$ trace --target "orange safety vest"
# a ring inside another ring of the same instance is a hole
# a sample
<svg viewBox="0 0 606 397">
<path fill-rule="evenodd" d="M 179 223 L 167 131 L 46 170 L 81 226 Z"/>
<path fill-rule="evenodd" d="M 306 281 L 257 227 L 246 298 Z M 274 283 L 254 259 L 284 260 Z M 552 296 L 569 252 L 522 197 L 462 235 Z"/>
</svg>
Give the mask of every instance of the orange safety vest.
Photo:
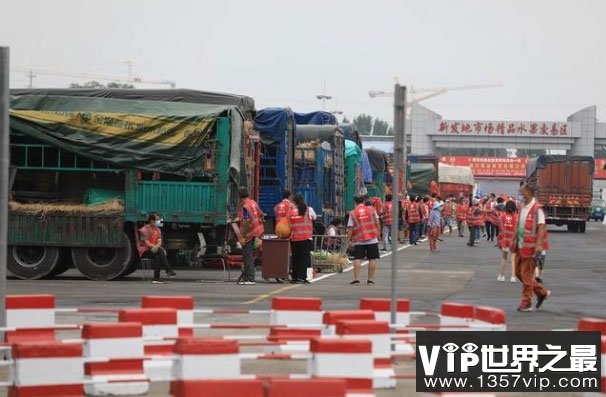
<svg viewBox="0 0 606 397">
<path fill-rule="evenodd" d="M 524 227 L 524 234 L 520 254 L 522 258 L 530 258 L 534 256 L 537 239 L 538 219 L 538 212 L 541 206 L 537 201 L 535 203 L 528 213 Z M 543 249 L 548 251 L 549 247 L 548 236 L 546 229 L 543 236 Z"/>
<path fill-rule="evenodd" d="M 276 219 L 276 223 L 287 216 L 289 212 L 293 207 L 294 209 L 294 204 L 289 200 L 288 199 L 284 199 L 274 207 L 274 211 Z"/>
<path fill-rule="evenodd" d="M 457 212 L 456 217 L 457 221 L 464 221 L 468 218 L 467 217 L 468 208 L 466 204 L 459 204 L 456 206 L 456 210 Z"/>
<path fill-rule="evenodd" d="M 383 209 L 382 220 L 385 225 L 392 225 L 393 209 L 393 203 L 392 201 L 388 201 L 384 203 Z"/>
<path fill-rule="evenodd" d="M 414 202 L 411 202 L 408 206 L 408 222 L 411 223 L 417 223 L 421 221 L 418 208 L 418 203 Z"/>
<path fill-rule="evenodd" d="M 453 204 L 449 202 L 450 203 L 446 203 L 444 207 L 443 214 L 446 217 L 451 217 L 453 212 Z"/>
<path fill-rule="evenodd" d="M 492 224 L 496 226 L 498 226 L 500 221 L 500 211 L 496 210 L 496 204 L 495 206 L 491 206 L 491 210 L 487 215 L 487 220 Z"/>
<path fill-rule="evenodd" d="M 483 225 L 483 221 L 481 213 L 479 210 L 479 206 L 470 206 L 468 210 L 467 217 L 467 225 L 470 226 L 479 226 Z"/>
<path fill-rule="evenodd" d="M 499 234 L 497 237 L 499 247 L 504 248 L 511 247 L 513 241 L 515 237 L 518 219 L 517 214 L 510 214 L 502 211 L 499 215 Z"/>
<path fill-rule="evenodd" d="M 305 215 L 301 216 L 297 208 L 292 208 L 289 213 L 288 217 L 290 222 L 291 228 L 291 232 L 290 241 L 302 241 L 312 239 L 313 235 L 313 222 L 309 214 L 309 209 L 307 209 Z"/>
<path fill-rule="evenodd" d="M 376 197 L 371 197 L 370 200 L 372 203 L 376 212 L 379 213 L 383 212 L 382 211 L 382 207 L 383 205 L 380 198 Z"/>
<path fill-rule="evenodd" d="M 425 220 L 429 217 L 429 206 L 423 202 L 422 204 L 421 202 L 421 207 L 422 219 Z"/>
<path fill-rule="evenodd" d="M 379 237 L 379 232 L 376 226 L 376 213 L 374 208 L 363 205 L 360 205 L 350 212 L 350 217 L 353 222 L 353 237 L 354 241 L 359 242 L 370 240 Z"/>
<path fill-rule="evenodd" d="M 261 216 L 262 213 L 257 203 L 253 199 L 248 199 L 244 204 L 240 210 L 240 215 L 241 223 L 244 219 L 243 210 L 246 209 L 250 220 L 250 225 L 244 236 L 246 242 L 247 242 L 263 234 L 264 232 L 264 227 L 263 222 Z"/>
</svg>

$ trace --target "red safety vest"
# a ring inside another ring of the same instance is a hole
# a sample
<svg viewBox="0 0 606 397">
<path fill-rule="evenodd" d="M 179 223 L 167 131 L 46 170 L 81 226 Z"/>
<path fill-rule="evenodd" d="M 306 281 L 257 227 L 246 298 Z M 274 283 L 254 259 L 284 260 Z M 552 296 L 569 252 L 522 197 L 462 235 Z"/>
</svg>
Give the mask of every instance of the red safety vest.
<svg viewBox="0 0 606 397">
<path fill-rule="evenodd" d="M 380 198 L 376 197 L 371 197 L 370 200 L 373 204 L 374 208 L 377 213 L 381 213 L 382 211 L 382 207 L 383 205 Z"/>
<path fill-rule="evenodd" d="M 481 226 L 483 225 L 483 221 L 479 206 L 470 206 L 468 210 L 467 217 L 467 225 L 470 226 Z"/>
<path fill-rule="evenodd" d="M 524 234 L 520 254 L 522 258 L 530 258 L 534 256 L 537 239 L 538 219 L 538 212 L 541 206 L 537 201 L 530 210 L 526 219 L 524 227 Z M 543 236 L 543 249 L 548 251 L 549 247 L 548 236 L 546 229 Z"/>
<path fill-rule="evenodd" d="M 496 204 L 495 206 L 491 206 L 491 210 L 490 211 L 487 215 L 487 220 L 492 224 L 496 226 L 499 226 L 500 220 L 500 211 L 496 210 Z"/>
<path fill-rule="evenodd" d="M 421 203 L 421 207 L 422 219 L 425 220 L 429 217 L 429 208 L 428 204 L 424 203 Z"/>
<path fill-rule="evenodd" d="M 408 222 L 411 223 L 416 223 L 420 222 L 421 219 L 419 213 L 418 207 L 418 203 L 415 202 L 411 202 L 408 206 Z"/>
<path fill-rule="evenodd" d="M 294 208 L 294 204 L 289 200 L 288 199 L 284 199 L 274 207 L 274 211 L 276 218 L 276 223 L 287 216 L 290 210 Z"/>
<path fill-rule="evenodd" d="M 241 222 L 244 220 L 243 209 L 246 209 L 249 217 L 250 225 L 244 236 L 246 242 L 247 242 L 263 234 L 264 232 L 264 227 L 263 222 L 261 216 L 262 213 L 257 203 L 253 199 L 248 199 L 241 208 L 240 212 L 240 216 Z"/>
<path fill-rule="evenodd" d="M 393 209 L 393 202 L 391 201 L 386 201 L 383 207 L 382 219 L 384 224 L 390 226 L 388 225 L 392 225 Z"/>
<path fill-rule="evenodd" d="M 374 208 L 363 205 L 358 205 L 355 209 L 351 211 L 349 215 L 353 222 L 353 237 L 354 241 L 359 242 L 370 240 L 378 237 L 379 233 L 376 226 L 376 213 Z"/>
<path fill-rule="evenodd" d="M 499 215 L 499 235 L 497 236 L 499 247 L 504 248 L 511 247 L 513 239 L 514 240 L 517 227 L 518 218 L 517 214 L 510 214 L 502 211 Z"/>
<path fill-rule="evenodd" d="M 465 221 L 467 218 L 468 206 L 465 204 L 457 204 L 456 209 L 457 212 L 456 217 L 457 221 Z"/>
<path fill-rule="evenodd" d="M 309 209 L 307 209 L 305 215 L 301 216 L 297 208 L 292 208 L 289 213 L 289 219 L 291 227 L 291 232 L 290 241 L 302 241 L 312 239 L 313 235 L 313 222 L 309 214 Z"/>
<path fill-rule="evenodd" d="M 451 217 L 453 213 L 453 204 L 449 202 L 450 203 L 445 203 L 444 207 L 443 214 L 445 217 Z"/>
</svg>

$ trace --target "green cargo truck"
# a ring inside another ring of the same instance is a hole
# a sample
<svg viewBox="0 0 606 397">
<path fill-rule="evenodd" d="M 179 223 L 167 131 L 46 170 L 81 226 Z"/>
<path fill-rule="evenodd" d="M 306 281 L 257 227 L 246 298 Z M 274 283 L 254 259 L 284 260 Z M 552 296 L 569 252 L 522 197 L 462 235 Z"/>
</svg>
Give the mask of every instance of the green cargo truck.
<svg viewBox="0 0 606 397">
<path fill-rule="evenodd" d="M 237 189 L 246 184 L 245 162 L 242 147 L 243 121 L 247 110 L 241 105 L 242 97 L 185 90 L 59 90 L 53 91 L 19 90 L 11 92 L 10 126 L 11 130 L 11 165 L 16 172 L 12 185 L 9 221 L 9 243 L 8 268 L 18 278 L 33 279 L 51 276 L 64 272 L 72 262 L 81 273 L 90 279 L 109 280 L 132 273 L 139 263 L 136 247 L 139 227 L 146 221 L 148 212 L 157 211 L 164 219 L 163 237 L 168 253 L 189 252 L 195 259 L 200 254 L 216 252 L 217 248 L 225 245 L 228 224 L 235 217 L 238 203 Z"/>
</svg>

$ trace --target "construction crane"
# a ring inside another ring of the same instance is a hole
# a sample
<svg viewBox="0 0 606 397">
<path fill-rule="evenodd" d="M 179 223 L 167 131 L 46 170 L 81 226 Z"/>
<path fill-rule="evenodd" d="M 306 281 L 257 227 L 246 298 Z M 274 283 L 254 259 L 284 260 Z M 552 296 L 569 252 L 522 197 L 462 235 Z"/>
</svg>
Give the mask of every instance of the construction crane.
<svg viewBox="0 0 606 397">
<path fill-rule="evenodd" d="M 169 86 L 171 88 L 175 88 L 177 82 L 169 80 L 148 80 L 134 75 L 133 70 L 133 65 L 131 61 L 127 61 L 128 72 L 126 78 L 118 76 L 86 73 L 70 72 L 43 69 L 23 68 L 17 68 L 13 69 L 13 72 L 20 73 L 25 73 L 29 80 L 29 88 L 33 88 L 33 79 L 39 75 L 55 76 L 60 77 L 79 78 L 89 80 L 112 82 L 122 84 L 131 84 L 138 83 L 142 84 L 161 85 Z"/>
</svg>

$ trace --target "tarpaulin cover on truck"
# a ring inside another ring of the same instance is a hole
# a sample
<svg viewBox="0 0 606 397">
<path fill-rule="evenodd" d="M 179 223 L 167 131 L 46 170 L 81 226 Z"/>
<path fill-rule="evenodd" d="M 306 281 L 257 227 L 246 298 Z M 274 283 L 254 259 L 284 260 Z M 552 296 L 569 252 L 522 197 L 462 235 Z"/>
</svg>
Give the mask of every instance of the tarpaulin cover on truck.
<svg viewBox="0 0 606 397">
<path fill-rule="evenodd" d="M 528 159 L 526 170 L 526 176 L 528 177 L 534 174 L 537 169 L 545 168 L 546 165 L 552 163 L 563 163 L 576 162 L 587 163 L 591 165 L 591 173 L 593 176 L 595 164 L 594 158 L 590 156 L 580 156 L 558 155 L 542 155 L 535 158 Z"/>
<path fill-rule="evenodd" d="M 345 139 L 350 140 L 357 144 L 360 148 L 363 148 L 363 146 L 358 129 L 356 125 L 352 123 L 347 123 L 343 124 L 339 124 L 339 126 L 342 130 L 344 134 Z"/>
<path fill-rule="evenodd" d="M 460 184 L 469 185 L 473 186 L 475 182 L 474 178 L 473 173 L 470 167 L 458 166 L 453 166 L 441 163 L 439 163 L 439 183 L 445 183 Z"/>
<path fill-rule="evenodd" d="M 366 154 L 367 153 L 372 171 L 374 173 L 384 173 L 387 169 L 387 163 L 385 157 L 385 153 L 381 150 L 374 148 L 365 149 Z"/>
<path fill-rule="evenodd" d="M 361 163 L 364 183 L 372 183 L 373 181 L 373 174 L 368 155 L 365 150 L 362 150 L 361 157 Z"/>
<path fill-rule="evenodd" d="M 254 121 L 254 129 L 260 133 L 261 142 L 265 145 L 280 144 L 285 137 L 289 121 L 290 119 L 294 127 L 294 114 L 290 108 L 267 108 L 257 111 Z"/>
<path fill-rule="evenodd" d="M 218 116 L 230 117 L 232 123 L 232 154 L 237 153 L 236 158 L 231 158 L 231 168 L 237 172 L 240 168 L 240 145 L 242 117 L 238 108 L 232 105 L 221 105 L 197 103 L 91 97 L 80 95 L 79 90 L 65 90 L 66 95 L 35 95 L 23 90 L 13 91 L 11 96 L 10 123 L 11 131 L 28 135 L 40 141 L 71 152 L 124 167 L 183 175 L 189 173 L 198 174 L 200 161 L 207 153 L 208 145 L 203 145 L 213 139 L 212 133 Z M 124 93 L 137 90 L 98 90 Z"/>
<path fill-rule="evenodd" d="M 305 125 L 313 124 L 314 125 L 337 125 L 338 123 L 335 115 L 331 113 L 323 111 L 315 111 L 317 112 L 303 113 L 294 113 L 296 124 Z"/>
<path fill-rule="evenodd" d="M 431 181 L 435 179 L 435 172 L 433 164 L 423 163 L 412 163 L 409 165 L 410 169 L 408 182 L 412 185 L 412 189 L 410 189 L 409 193 L 411 197 L 415 195 L 426 195 L 430 194 L 430 189 Z"/>
<path fill-rule="evenodd" d="M 336 134 L 342 134 L 341 129 L 335 125 L 297 125 L 295 132 L 295 144 L 317 140 L 321 142 L 327 142 L 331 143 L 334 142 Z"/>
</svg>

